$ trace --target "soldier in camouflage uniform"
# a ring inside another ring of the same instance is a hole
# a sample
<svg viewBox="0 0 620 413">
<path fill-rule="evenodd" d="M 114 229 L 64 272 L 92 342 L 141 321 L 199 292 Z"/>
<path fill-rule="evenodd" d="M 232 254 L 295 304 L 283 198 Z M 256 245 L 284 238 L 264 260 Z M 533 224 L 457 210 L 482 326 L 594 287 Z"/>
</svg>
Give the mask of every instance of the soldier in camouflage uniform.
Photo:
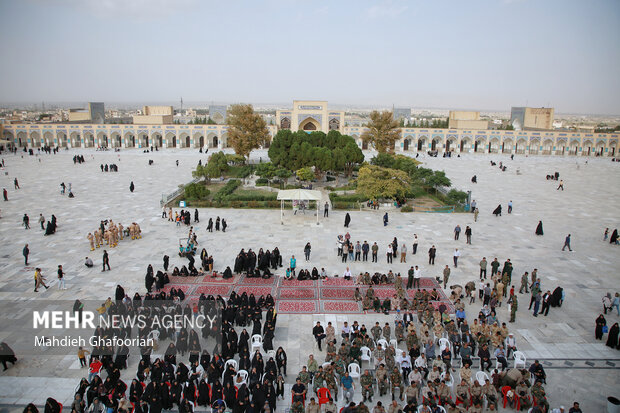
<svg viewBox="0 0 620 413">
<path fill-rule="evenodd" d="M 291 407 L 291 413 L 304 413 L 304 407 L 300 400 L 294 403 L 293 404 Z"/>
<path fill-rule="evenodd" d="M 403 398 L 403 387 L 402 376 L 400 372 L 397 367 L 394 367 L 390 375 L 392 398 L 393 401 L 395 398 L 395 388 L 398 387 L 400 392 L 399 397 L 402 402 Z"/>
<path fill-rule="evenodd" d="M 549 405 L 545 397 L 546 393 L 543 386 L 541 381 L 536 381 L 531 389 L 531 393 L 537 404 L 538 405 L 546 407 L 543 411 L 548 411 L 549 407 Z"/>
<path fill-rule="evenodd" d="M 340 347 L 337 354 L 341 360 L 342 360 L 346 363 L 347 363 L 349 352 L 344 342 L 343 342 Z"/>
<path fill-rule="evenodd" d="M 366 334 L 366 335 L 362 341 L 362 346 L 368 347 L 370 350 L 374 350 L 375 346 L 375 344 L 373 340 Z"/>
<path fill-rule="evenodd" d="M 376 322 L 375 327 L 374 325 L 371 329 L 371 333 L 375 341 L 378 341 L 381 337 L 382 330 L 379 324 L 379 322 Z"/>
<path fill-rule="evenodd" d="M 334 372 L 331 366 L 330 366 L 325 369 L 324 375 L 326 386 L 329 389 L 330 393 L 337 403 L 338 400 L 338 388 L 335 376 L 334 377 Z"/>
<path fill-rule="evenodd" d="M 332 360 L 336 354 L 337 353 L 335 344 L 335 340 L 332 342 L 328 342 L 326 352 L 326 356 L 325 361 L 328 362 Z"/>
<path fill-rule="evenodd" d="M 398 344 L 404 340 L 404 326 L 402 321 L 399 321 L 396 326 L 395 329 L 395 333 L 397 341 Z"/>
<path fill-rule="evenodd" d="M 349 354 L 349 363 L 357 362 L 358 365 L 361 365 L 361 353 L 360 348 L 355 342 L 354 344 L 351 348 Z"/>
<path fill-rule="evenodd" d="M 377 380 L 378 388 L 380 396 L 381 397 L 387 393 L 388 386 L 388 382 L 387 380 L 388 376 L 388 372 L 385 368 L 384 364 L 380 364 L 378 368 L 377 368 L 375 372 L 375 376 Z"/>
<path fill-rule="evenodd" d="M 365 402 L 362 402 L 356 406 L 356 412 L 359 413 L 370 413 L 369 408 L 363 403 Z"/>
<path fill-rule="evenodd" d="M 313 388 L 314 393 L 317 394 L 319 389 L 324 386 L 325 378 L 325 374 L 321 365 L 318 370 L 314 375 L 314 379 Z"/>
<path fill-rule="evenodd" d="M 373 353 L 373 356 L 375 364 L 375 369 L 380 364 L 385 364 L 385 355 L 386 357 L 385 351 L 382 347 L 379 343 Z"/>
<path fill-rule="evenodd" d="M 389 342 L 390 341 L 391 333 L 391 328 L 389 324 L 390 323 L 386 323 L 382 330 L 383 336 L 385 339 L 385 340 Z"/>
<path fill-rule="evenodd" d="M 388 369 L 390 371 L 394 368 L 395 362 L 395 350 L 393 346 L 389 346 L 385 353 L 386 353 L 385 362 Z"/>
<path fill-rule="evenodd" d="M 307 387 L 308 387 L 308 382 L 309 384 L 311 380 L 311 376 L 310 374 L 307 370 L 306 366 L 304 366 L 303 365 L 302 370 L 297 376 L 303 384 Z"/>
<path fill-rule="evenodd" d="M 367 399 L 372 403 L 372 397 L 374 393 L 373 388 L 373 378 L 370 374 L 368 370 L 365 370 L 363 375 L 360 378 L 361 390 L 364 403 Z"/>
<path fill-rule="evenodd" d="M 419 340 L 414 330 L 409 334 L 407 335 L 406 342 L 407 348 L 409 352 L 413 347 L 414 344 L 419 345 Z"/>
<path fill-rule="evenodd" d="M 509 322 L 515 322 L 516 317 L 516 313 L 518 309 L 518 300 L 516 295 L 512 295 L 510 299 L 511 310 L 510 308 L 511 313 Z"/>
</svg>

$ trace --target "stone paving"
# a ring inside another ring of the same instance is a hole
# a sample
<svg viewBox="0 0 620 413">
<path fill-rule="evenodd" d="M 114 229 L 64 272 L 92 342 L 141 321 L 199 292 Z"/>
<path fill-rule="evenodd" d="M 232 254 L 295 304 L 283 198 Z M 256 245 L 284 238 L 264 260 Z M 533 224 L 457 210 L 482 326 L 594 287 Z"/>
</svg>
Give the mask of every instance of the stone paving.
<svg viewBox="0 0 620 413">
<path fill-rule="evenodd" d="M 620 221 L 620 165 L 607 159 L 571 158 L 517 156 L 513 161 L 502 155 L 464 155 L 460 158 L 420 158 L 427 167 L 445 170 L 456 188 L 471 191 L 482 213 L 474 224 L 472 214 L 407 214 L 390 209 L 390 224 L 383 228 L 381 217 L 385 211 L 351 211 L 351 239 L 379 243 L 379 263 L 347 263 L 354 275 L 361 270 L 406 272 L 410 265 L 419 265 L 425 277 L 440 276 L 445 263 L 452 265 L 452 253 L 457 246 L 462 253 L 458 268 L 453 268 L 449 285 L 477 279 L 480 257 L 511 259 L 517 279 L 523 272 L 538 268 L 544 289 L 564 288 L 566 299 L 562 308 L 552 308 L 548 316 L 535 318 L 526 311 L 529 297 L 521 294 L 517 322 L 509 327 L 515 332 L 519 349 L 530 359 L 539 358 L 554 364 L 549 370 L 548 398 L 553 407 L 579 400 L 584 411 L 603 411 L 608 395 L 620 396 L 618 389 L 620 353 L 593 339 L 594 320 L 601 311 L 601 297 L 607 292 L 618 291 L 619 248 L 602 241 L 604 228 L 616 229 Z M 9 202 L 0 203 L 0 314 L 10 313 L 13 300 L 51 300 L 98 299 L 113 296 L 115 284 L 121 283 L 128 293 L 144 292 L 144 273 L 149 262 L 160 269 L 164 253 L 171 257 L 171 267 L 182 263 L 176 252 L 180 238 L 186 237 L 188 230 L 161 219 L 160 194 L 172 192 L 180 184 L 190 181 L 192 168 L 207 156 L 196 151 L 170 150 L 147 154 L 131 149 L 119 153 L 77 150 L 35 157 L 3 155 L 6 167 L 1 170 L 0 185 L 9 191 Z M 310 266 L 324 267 L 330 275 L 343 272 L 346 266 L 336 258 L 336 237 L 343 232 L 344 211 L 333 211 L 317 225 L 312 214 L 294 216 L 287 210 L 281 226 L 280 211 L 200 209 L 201 222 L 195 225 L 200 244 L 214 256 L 216 270 L 231 265 L 240 248 L 279 248 L 286 260 L 296 254 L 299 268 L 304 268 L 303 247 L 309 240 L 313 247 Z M 32 400 L 41 405 L 49 395 L 66 404 L 72 399 L 73 389 L 84 373 L 74 355 L 59 357 L 27 357 L 0 375 L 0 405 L 15 411 Z M 286 348 L 289 360 L 289 372 L 296 372 L 312 351 L 311 327 L 316 320 L 333 321 L 338 327 L 345 321 L 371 324 L 390 321 L 394 316 L 367 314 L 280 314 L 274 344 Z M 116 249 L 109 249 L 112 272 L 100 272 L 102 250 L 90 252 L 85 235 L 96 228 L 101 218 L 125 224 L 135 221 L 142 227 L 143 239 L 122 241 Z M 385 264 L 385 248 L 395 235 L 410 248 L 414 232 L 421 242 L 416 256 L 407 255 L 407 263 Z M 48 219 L 55 213 L 59 225 L 57 234 L 45 238 L 36 221 L 40 212 Z M 53 287 L 37 294 L 32 291 L 33 266 L 41 267 Z M 228 232 L 205 233 L 206 221 L 217 216 L 227 218 Z M 466 245 L 464 237 L 454 242 L 453 227 L 472 225 L 473 245 Z M 57 290 L 54 270 L 62 263 L 66 273 L 67 290 Z M 557 182 L 545 180 L 545 175 L 559 171 L 566 190 L 556 191 Z M 75 199 L 59 195 L 59 183 L 72 183 Z M 127 381 L 134 376 L 137 357 L 131 357 L 122 377 Z M 432 243 L 437 247 L 436 265 L 429 267 L 426 252 Z M 119 173 L 101 173 L 100 163 L 117 163 Z M 30 266 L 25 269 L 21 251 L 26 242 L 30 247 Z M 567 233 L 571 233 L 573 253 L 560 251 Z M 75 166 L 70 158 L 76 153 L 84 154 L 87 163 Z M 490 165 L 490 160 L 503 161 L 509 167 L 505 173 Z M 31 230 L 24 230 L 20 220 L 25 212 L 31 217 Z M 476 315 L 480 307 L 478 302 L 465 308 L 470 319 Z M 537 237 L 533 232 L 539 220 L 543 221 L 545 236 Z M 91 256 L 96 264 L 93 270 L 83 267 L 84 256 Z M 501 217 L 492 216 L 491 211 L 501 202 L 504 212 Z M 506 306 L 497 309 L 500 321 L 508 321 Z M 555 369 L 567 359 L 575 359 L 575 365 Z M 0 340 L 12 341 L 8 332 L 0 330 Z M 606 317 L 610 326 L 620 318 L 610 313 Z M 18 177 L 21 189 L 13 191 L 13 178 Z M 513 214 L 507 214 L 507 201 L 514 202 Z M 284 411 L 289 402 L 278 402 L 278 411 Z M 131 180 L 137 188 L 133 194 L 128 190 Z M 266 158 L 265 152 L 257 151 L 252 156 Z M 479 184 L 469 182 L 474 173 Z M 594 359 L 594 367 L 584 363 Z M 292 384 L 293 373 L 286 380 Z"/>
</svg>

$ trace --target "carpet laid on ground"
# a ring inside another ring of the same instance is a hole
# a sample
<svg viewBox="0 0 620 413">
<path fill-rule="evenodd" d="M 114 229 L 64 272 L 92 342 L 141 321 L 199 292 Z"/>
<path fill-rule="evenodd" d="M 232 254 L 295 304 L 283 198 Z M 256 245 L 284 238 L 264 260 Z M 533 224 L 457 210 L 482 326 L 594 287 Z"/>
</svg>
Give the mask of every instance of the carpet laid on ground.
<svg viewBox="0 0 620 413">
<path fill-rule="evenodd" d="M 276 310 L 280 313 L 297 314 L 308 313 L 312 314 L 341 313 L 358 314 L 363 312 L 361 303 L 354 300 L 354 290 L 358 287 L 363 297 L 369 286 L 355 284 L 353 280 L 336 277 L 323 280 L 285 280 L 281 277 L 273 277 L 268 279 L 256 278 L 249 278 L 244 275 L 238 275 L 226 281 L 220 277 L 214 278 L 205 276 L 201 277 L 171 277 L 171 283 L 165 286 L 164 291 L 169 292 L 171 288 L 181 289 L 191 303 L 196 302 L 201 294 L 227 297 L 233 291 L 239 294 L 243 293 L 254 294 L 257 298 L 262 295 L 272 294 L 276 302 Z M 435 279 L 431 278 L 422 278 L 420 284 L 422 290 L 429 290 L 436 289 L 440 295 L 440 301 L 432 302 L 436 309 L 442 304 L 446 305 L 448 312 L 454 313 L 454 307 Z M 376 296 L 382 299 L 393 298 L 396 292 L 392 284 L 383 286 L 373 286 Z M 415 290 L 408 290 L 407 294 L 410 298 L 414 298 Z"/>
</svg>

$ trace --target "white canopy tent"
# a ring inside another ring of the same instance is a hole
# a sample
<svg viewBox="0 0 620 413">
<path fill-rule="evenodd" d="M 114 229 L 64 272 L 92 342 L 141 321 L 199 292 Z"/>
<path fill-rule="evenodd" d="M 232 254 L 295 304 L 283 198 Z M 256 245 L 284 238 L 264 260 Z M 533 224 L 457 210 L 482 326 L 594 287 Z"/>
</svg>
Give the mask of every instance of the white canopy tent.
<svg viewBox="0 0 620 413">
<path fill-rule="evenodd" d="M 316 208 L 317 224 L 318 226 L 319 212 L 319 202 L 322 198 L 321 192 L 316 190 L 294 189 L 290 190 L 281 190 L 278 192 L 277 199 L 281 201 L 281 222 L 283 225 L 283 213 L 284 201 L 288 200 L 295 201 L 303 201 L 307 200 L 312 201 L 312 200 L 316 201 Z"/>
</svg>

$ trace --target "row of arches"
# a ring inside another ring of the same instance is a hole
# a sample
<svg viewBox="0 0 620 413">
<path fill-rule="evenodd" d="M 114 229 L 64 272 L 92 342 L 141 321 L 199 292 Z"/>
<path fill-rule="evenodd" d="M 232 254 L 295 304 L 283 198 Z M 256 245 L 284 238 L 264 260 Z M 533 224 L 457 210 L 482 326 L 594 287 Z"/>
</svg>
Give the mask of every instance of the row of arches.
<svg viewBox="0 0 620 413">
<path fill-rule="evenodd" d="M 87 130 L 64 132 L 66 131 L 19 131 L 15 132 L 5 130 L 3 135 L 6 140 L 14 142 L 17 147 L 40 147 L 44 146 L 59 147 L 127 147 L 131 148 L 136 147 L 144 148 L 152 146 L 174 148 L 204 148 L 227 148 L 227 134 L 225 133 L 220 136 L 214 133 L 210 133 L 205 136 L 200 133 L 193 133 L 182 132 L 178 134 L 171 132 L 152 132 L 149 136 L 148 132 L 140 132 L 128 131 L 124 133 L 117 131 L 91 131 Z"/>
</svg>

